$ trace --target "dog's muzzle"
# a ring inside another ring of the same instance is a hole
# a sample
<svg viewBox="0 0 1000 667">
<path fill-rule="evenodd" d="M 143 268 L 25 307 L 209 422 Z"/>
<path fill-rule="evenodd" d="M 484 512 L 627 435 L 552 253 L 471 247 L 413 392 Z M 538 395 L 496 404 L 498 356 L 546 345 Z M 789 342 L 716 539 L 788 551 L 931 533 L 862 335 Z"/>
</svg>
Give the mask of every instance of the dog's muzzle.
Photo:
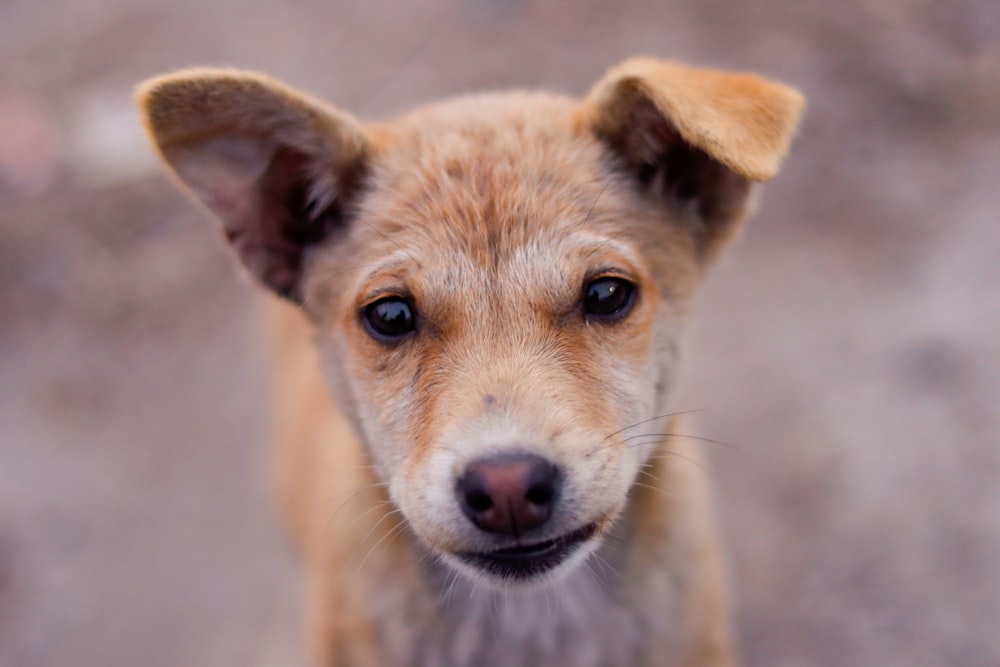
<svg viewBox="0 0 1000 667">
<path fill-rule="evenodd" d="M 559 500 L 562 483 L 562 473 L 558 467 L 543 457 L 531 453 L 513 452 L 476 460 L 469 464 L 456 483 L 457 500 L 468 520 L 481 531 L 500 539 L 507 538 L 512 544 L 493 550 L 460 552 L 455 555 L 463 561 L 490 575 L 507 580 L 525 580 L 543 574 L 561 564 L 582 544 L 593 537 L 596 531 L 596 524 L 590 524 L 553 537 L 544 537 Z"/>
</svg>

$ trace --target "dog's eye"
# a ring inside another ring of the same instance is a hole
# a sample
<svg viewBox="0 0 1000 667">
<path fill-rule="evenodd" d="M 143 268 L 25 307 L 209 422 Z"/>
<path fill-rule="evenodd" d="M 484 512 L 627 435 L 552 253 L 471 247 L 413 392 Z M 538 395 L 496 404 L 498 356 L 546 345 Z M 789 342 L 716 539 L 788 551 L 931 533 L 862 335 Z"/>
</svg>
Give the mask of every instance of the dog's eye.
<svg viewBox="0 0 1000 667">
<path fill-rule="evenodd" d="M 415 321 L 412 308 L 407 300 L 399 297 L 387 297 L 368 305 L 363 312 L 363 319 L 370 334 L 381 342 L 394 342 L 415 330 Z"/>
<path fill-rule="evenodd" d="M 635 285 L 625 279 L 614 277 L 604 277 L 596 279 L 589 283 L 585 289 L 583 304 L 585 315 L 602 320 L 617 320 L 626 316 L 634 303 Z"/>
</svg>

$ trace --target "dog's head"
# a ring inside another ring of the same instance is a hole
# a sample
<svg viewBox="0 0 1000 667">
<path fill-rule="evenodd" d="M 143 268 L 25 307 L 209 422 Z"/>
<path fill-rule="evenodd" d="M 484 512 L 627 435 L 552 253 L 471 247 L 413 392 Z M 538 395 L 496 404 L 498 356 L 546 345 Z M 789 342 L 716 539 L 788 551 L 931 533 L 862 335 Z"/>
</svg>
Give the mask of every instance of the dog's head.
<svg viewBox="0 0 1000 667">
<path fill-rule="evenodd" d="M 583 100 L 521 92 L 465 97 L 422 108 L 390 123 L 370 125 L 261 75 L 227 70 L 189 70 L 148 82 L 138 94 L 149 132 L 172 171 L 217 218 L 246 268 L 264 285 L 301 306 L 316 326 L 330 384 L 414 532 L 431 551 L 478 580 L 502 585 L 553 580 L 591 552 L 626 503 L 629 490 L 657 442 L 640 434 L 660 431 L 672 404 L 693 298 L 706 266 L 747 212 L 752 183 L 773 177 L 788 146 L 804 101 L 796 90 L 749 75 L 700 70 L 651 59 L 632 59 L 611 70 Z"/>
</svg>

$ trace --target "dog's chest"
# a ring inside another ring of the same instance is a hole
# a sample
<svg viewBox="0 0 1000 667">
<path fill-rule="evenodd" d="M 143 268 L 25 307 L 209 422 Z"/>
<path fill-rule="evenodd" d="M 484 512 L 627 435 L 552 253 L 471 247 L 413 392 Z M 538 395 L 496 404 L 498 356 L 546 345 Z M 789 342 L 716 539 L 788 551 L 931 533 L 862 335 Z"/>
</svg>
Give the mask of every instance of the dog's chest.
<svg viewBox="0 0 1000 667">
<path fill-rule="evenodd" d="M 513 594 L 472 589 L 463 581 L 450 582 L 439 600 L 430 605 L 421 604 L 404 614 L 392 614 L 383 625 L 383 647 L 393 667 L 519 667 L 548 664 L 581 667 L 632 667 L 640 662 L 644 647 L 648 645 L 648 621 L 623 601 L 614 599 L 601 583 L 600 565 L 585 567 L 551 589 Z"/>
</svg>

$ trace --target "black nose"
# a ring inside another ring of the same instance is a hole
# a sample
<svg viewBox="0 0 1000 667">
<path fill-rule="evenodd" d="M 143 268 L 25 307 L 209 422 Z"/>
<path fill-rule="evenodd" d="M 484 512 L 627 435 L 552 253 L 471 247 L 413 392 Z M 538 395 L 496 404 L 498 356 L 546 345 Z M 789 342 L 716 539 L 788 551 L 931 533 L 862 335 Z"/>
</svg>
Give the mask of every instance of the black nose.
<svg viewBox="0 0 1000 667">
<path fill-rule="evenodd" d="M 552 515 L 559 484 L 559 468 L 539 455 L 518 453 L 480 459 L 469 464 L 457 484 L 459 501 L 466 516 L 480 529 L 486 532 L 518 536 L 522 533 L 545 523 Z"/>
</svg>

